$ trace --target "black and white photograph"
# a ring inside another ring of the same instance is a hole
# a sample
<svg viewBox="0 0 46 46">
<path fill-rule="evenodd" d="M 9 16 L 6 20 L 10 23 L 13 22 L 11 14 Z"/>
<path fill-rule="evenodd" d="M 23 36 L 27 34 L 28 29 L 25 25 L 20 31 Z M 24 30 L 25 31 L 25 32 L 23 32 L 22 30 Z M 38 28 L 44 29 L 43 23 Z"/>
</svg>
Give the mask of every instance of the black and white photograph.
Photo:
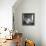
<svg viewBox="0 0 46 46">
<path fill-rule="evenodd" d="M 22 16 L 22 24 L 25 25 L 34 25 L 34 23 L 35 17 L 34 19 L 35 14 L 33 13 L 23 13 Z"/>
</svg>

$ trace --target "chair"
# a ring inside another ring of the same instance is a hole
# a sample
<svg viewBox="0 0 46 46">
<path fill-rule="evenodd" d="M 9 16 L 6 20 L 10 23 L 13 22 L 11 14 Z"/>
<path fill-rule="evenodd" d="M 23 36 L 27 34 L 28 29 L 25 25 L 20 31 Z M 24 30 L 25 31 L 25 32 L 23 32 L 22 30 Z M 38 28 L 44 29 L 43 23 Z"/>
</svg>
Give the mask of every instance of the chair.
<svg viewBox="0 0 46 46">
<path fill-rule="evenodd" d="M 26 40 L 25 42 L 25 46 L 35 46 L 35 43 L 31 40 Z"/>
<path fill-rule="evenodd" d="M 15 40 L 16 46 L 21 46 L 22 44 L 22 33 L 15 33 Z"/>
</svg>

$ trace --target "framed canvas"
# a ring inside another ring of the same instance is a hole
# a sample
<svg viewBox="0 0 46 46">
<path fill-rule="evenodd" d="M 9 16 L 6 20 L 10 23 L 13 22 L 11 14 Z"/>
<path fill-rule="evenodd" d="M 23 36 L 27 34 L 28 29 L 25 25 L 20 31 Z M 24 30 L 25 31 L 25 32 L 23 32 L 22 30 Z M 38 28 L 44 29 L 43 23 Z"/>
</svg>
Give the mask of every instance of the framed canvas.
<svg viewBox="0 0 46 46">
<path fill-rule="evenodd" d="M 22 24 L 25 25 L 34 25 L 35 21 L 35 13 L 23 13 L 22 16 Z"/>
</svg>

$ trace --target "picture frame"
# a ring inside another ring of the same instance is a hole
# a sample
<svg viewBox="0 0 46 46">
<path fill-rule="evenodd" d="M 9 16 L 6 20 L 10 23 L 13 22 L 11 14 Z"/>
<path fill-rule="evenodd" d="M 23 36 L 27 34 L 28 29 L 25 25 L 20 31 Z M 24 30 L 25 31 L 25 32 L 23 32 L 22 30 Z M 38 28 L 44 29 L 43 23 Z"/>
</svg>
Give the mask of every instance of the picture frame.
<svg viewBox="0 0 46 46">
<path fill-rule="evenodd" d="M 23 13 L 22 16 L 22 25 L 34 25 L 35 23 L 35 13 Z"/>
</svg>

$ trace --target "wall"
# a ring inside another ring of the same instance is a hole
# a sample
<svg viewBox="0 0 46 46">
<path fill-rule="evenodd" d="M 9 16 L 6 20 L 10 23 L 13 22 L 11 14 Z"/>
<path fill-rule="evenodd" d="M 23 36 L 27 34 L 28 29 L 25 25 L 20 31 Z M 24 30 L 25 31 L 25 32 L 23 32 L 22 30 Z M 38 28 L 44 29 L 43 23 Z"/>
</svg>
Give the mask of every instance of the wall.
<svg viewBox="0 0 46 46">
<path fill-rule="evenodd" d="M 23 34 L 23 36 L 26 40 L 26 38 L 29 39 L 34 40 L 36 45 L 37 46 L 41 46 L 41 24 L 40 20 L 41 10 L 41 0 L 23 0 L 16 8 L 16 5 L 14 5 L 13 10 L 15 22 L 14 21 L 15 27 L 16 30 L 17 28 L 18 32 L 22 32 Z M 35 25 L 33 26 L 29 25 L 31 26 L 23 26 L 22 23 L 22 13 L 33 13 L 31 12 L 35 13 Z"/>
<path fill-rule="evenodd" d="M 6 27 L 10 29 L 12 28 L 12 8 L 13 4 L 17 1 L 15 0 L 0 0 L 0 27 Z"/>
<path fill-rule="evenodd" d="M 40 16 L 41 20 L 41 36 L 42 40 L 41 38 L 42 42 L 42 46 L 46 46 L 46 0 L 42 0 L 41 3 L 41 18 Z"/>
</svg>

